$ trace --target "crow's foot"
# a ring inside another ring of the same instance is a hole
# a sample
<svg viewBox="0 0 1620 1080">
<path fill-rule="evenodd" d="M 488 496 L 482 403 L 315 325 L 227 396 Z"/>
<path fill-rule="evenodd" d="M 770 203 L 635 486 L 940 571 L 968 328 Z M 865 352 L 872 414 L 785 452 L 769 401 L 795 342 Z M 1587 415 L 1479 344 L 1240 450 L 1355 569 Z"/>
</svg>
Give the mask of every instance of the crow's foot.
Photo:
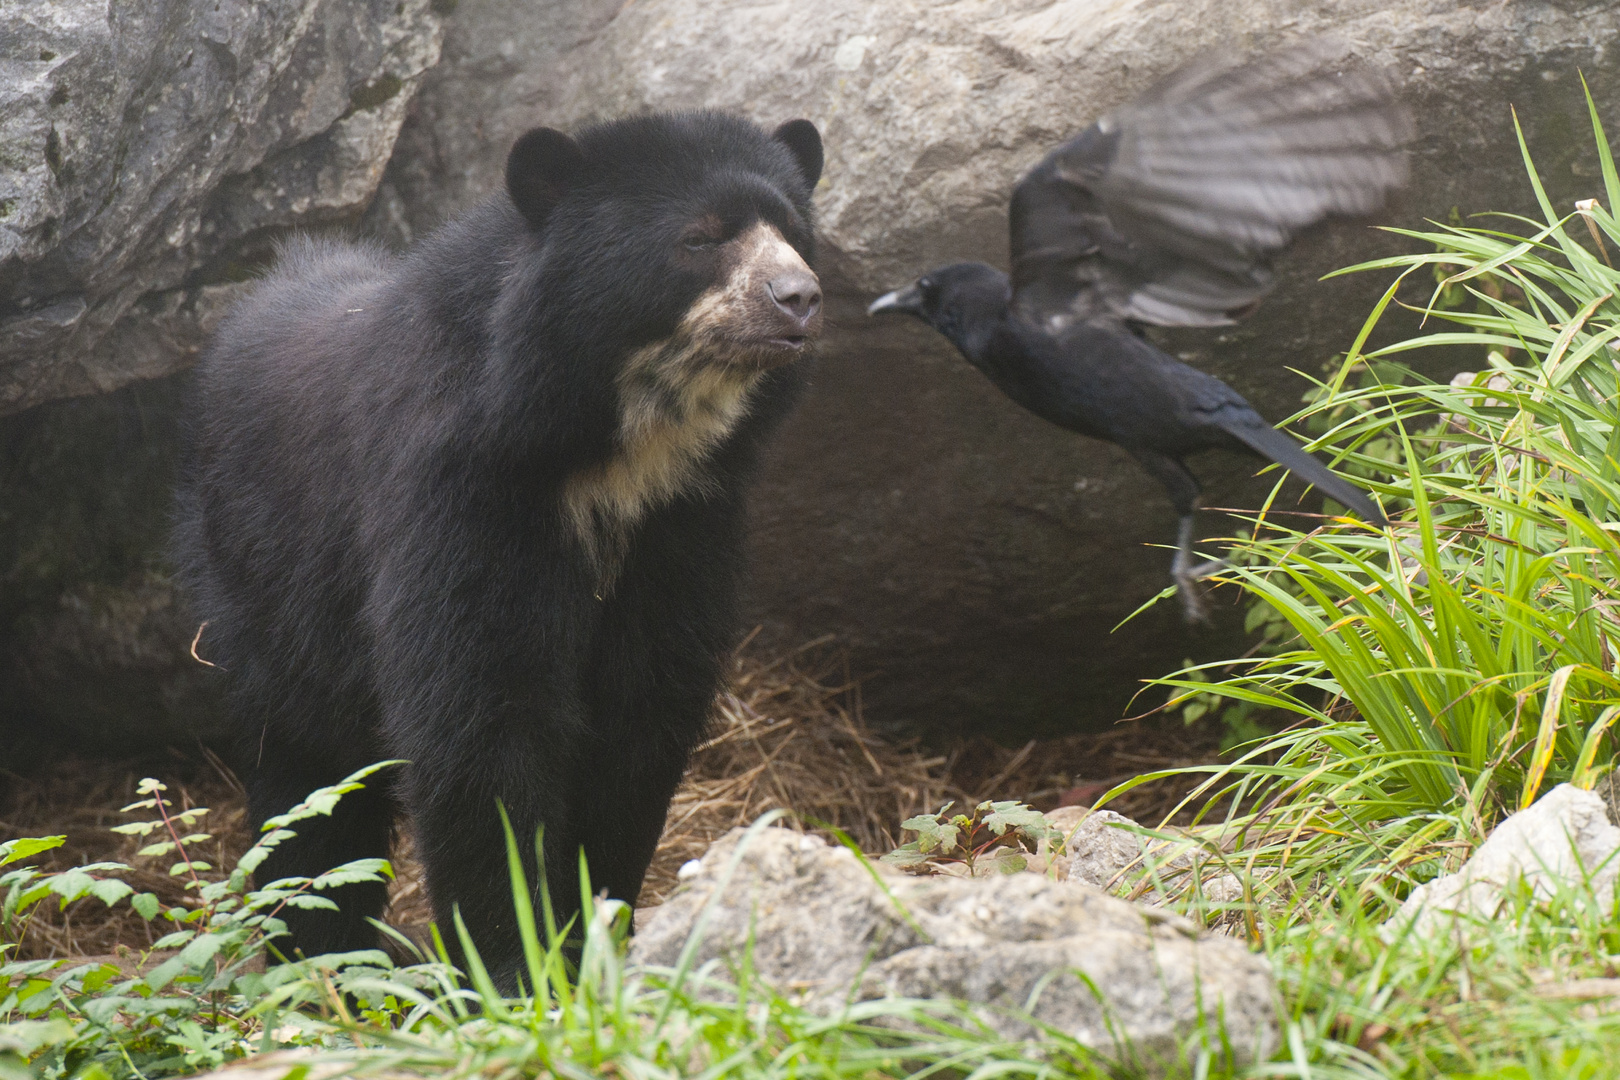
<svg viewBox="0 0 1620 1080">
<path fill-rule="evenodd" d="M 1208 607 L 1199 581 L 1225 568 L 1228 564 L 1223 560 L 1209 560 L 1195 567 L 1177 566 L 1173 573 L 1178 595 L 1182 603 L 1185 619 L 1188 624 L 1208 624 L 1210 620 Z"/>
<path fill-rule="evenodd" d="M 1177 552 L 1173 564 L 1172 573 L 1183 608 L 1186 621 L 1190 624 L 1208 624 L 1209 610 L 1197 582 L 1225 568 L 1228 564 L 1221 559 L 1207 560 L 1195 566 L 1192 539 L 1194 519 L 1192 513 L 1185 513 L 1180 520 Z"/>
</svg>

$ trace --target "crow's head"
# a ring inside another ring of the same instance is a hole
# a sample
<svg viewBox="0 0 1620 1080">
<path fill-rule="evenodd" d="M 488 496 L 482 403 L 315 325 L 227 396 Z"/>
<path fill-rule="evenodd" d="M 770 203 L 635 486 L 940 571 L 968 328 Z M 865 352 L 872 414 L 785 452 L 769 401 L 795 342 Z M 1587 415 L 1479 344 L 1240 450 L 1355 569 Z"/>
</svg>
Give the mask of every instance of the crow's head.
<svg viewBox="0 0 1620 1080">
<path fill-rule="evenodd" d="M 1011 294 L 1007 275 L 983 263 L 958 263 L 932 271 L 912 284 L 879 297 L 868 306 L 868 314 L 899 313 L 911 314 L 926 322 L 967 352 L 970 342 L 989 330 L 1005 315 Z"/>
</svg>

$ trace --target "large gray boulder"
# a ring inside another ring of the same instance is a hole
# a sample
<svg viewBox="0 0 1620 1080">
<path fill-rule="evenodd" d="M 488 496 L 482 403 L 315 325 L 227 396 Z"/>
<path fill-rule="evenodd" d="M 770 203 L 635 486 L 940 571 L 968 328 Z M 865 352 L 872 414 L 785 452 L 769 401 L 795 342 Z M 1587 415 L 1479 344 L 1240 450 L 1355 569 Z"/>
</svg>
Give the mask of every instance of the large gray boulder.
<svg viewBox="0 0 1620 1080">
<path fill-rule="evenodd" d="M 1620 124 L 1620 74 L 1610 61 L 1620 24 L 1615 7 L 1542 0 L 1467 6 L 1448 0 L 1190 0 L 995 0 L 718 4 L 694 0 L 443 0 L 444 58 L 423 77 L 362 229 L 403 244 L 495 190 L 511 139 L 537 122 L 564 126 L 640 110 L 707 105 L 737 110 L 768 123 L 806 115 L 825 132 L 829 157 L 820 201 L 831 318 L 817 382 L 775 446 L 755 506 L 751 608 L 765 650 L 834 633 L 851 646 L 869 721 L 923 728 L 1035 733 L 1118 719 L 1139 678 L 1234 650 L 1237 612 L 1226 608 L 1222 630 L 1194 634 L 1167 604 L 1115 632 L 1116 622 L 1166 583 L 1173 516 L 1159 491 L 1121 451 L 1050 428 L 1006 400 L 921 325 L 864 320 L 861 302 L 944 259 L 1004 259 L 1007 185 L 1053 143 L 1203 49 L 1254 50 L 1302 33 L 1326 32 L 1395 73 L 1420 123 L 1412 190 L 1387 221 L 1532 206 L 1514 148 L 1508 105 L 1516 105 L 1553 197 L 1564 207 L 1599 185 L 1576 70 L 1584 70 L 1610 127 Z M 0 319 L 0 410 L 175 369 L 276 228 L 344 219 L 362 205 L 437 32 L 423 1 L 312 0 L 267 6 L 132 3 L 107 21 L 81 1 L 0 7 Z M 1257 316 L 1231 331 L 1162 334 L 1168 348 L 1233 383 L 1274 419 L 1294 411 L 1309 371 L 1346 346 L 1384 283 L 1377 275 L 1320 285 L 1316 276 L 1399 243 L 1357 225 L 1319 232 L 1283 262 L 1281 287 Z M 54 555 L 80 541 L 10 512 L 0 499 L 0 559 L 15 547 L 23 563 L 0 562 L 0 620 L 20 601 L 9 581 L 52 582 L 28 626 L 89 617 L 70 595 L 77 570 Z M 161 492 L 172 414 L 158 414 L 134 384 L 120 391 L 119 444 L 73 402 L 34 427 L 78 431 L 92 456 L 146 463 L 133 490 Z M 1269 488 L 1246 460 L 1199 462 L 1213 506 L 1257 506 Z M 0 423 L 0 476 L 30 475 L 30 499 L 49 506 L 57 474 L 19 462 L 21 441 Z M 142 503 L 138 527 L 107 530 L 120 566 L 133 537 L 160 536 L 163 507 Z M 51 649 L 51 663 L 29 661 L 30 679 L 71 668 Z M 130 501 L 87 490 L 88 515 Z M 118 638 L 84 672 L 124 662 Z M 168 699 L 141 697 L 142 717 L 169 708 Z M 216 179 L 200 212 L 181 209 Z M 47 679 L 35 696 L 60 701 Z M 85 109 L 78 127 L 55 119 Z"/>
<path fill-rule="evenodd" d="M 299 0 L 266 4 L 235 0 L 25 0 L 0 6 L 0 687 L 0 742 L 13 769 L 50 742 L 82 750 L 119 750 L 154 741 L 192 742 L 218 713 L 187 648 L 196 627 L 161 566 L 182 389 L 174 374 L 187 367 L 213 321 L 286 228 L 352 224 L 370 204 L 421 76 L 438 58 L 442 30 L 428 0 Z"/>
<path fill-rule="evenodd" d="M 1219 1056 L 1229 1045 L 1239 1065 L 1265 1059 L 1276 1045 L 1276 1011 L 1268 962 L 1233 939 L 1204 933 L 1180 916 L 1135 906 L 1084 885 L 1022 873 L 985 878 L 915 877 L 859 861 L 851 851 L 782 828 L 767 828 L 750 837 L 738 828 L 712 846 L 697 866 L 682 870 L 685 884 L 670 900 L 643 916 L 629 955 L 632 963 L 673 968 L 694 932 L 702 935 L 692 964 L 721 960 L 721 974 L 748 955 L 756 977 L 830 1010 L 850 1001 L 891 997 L 961 999 L 982 1006 L 982 1019 L 1007 1038 L 1036 1036 L 1028 1016 L 1061 1031 L 1106 1058 L 1157 1075 L 1200 1046 Z"/>
<path fill-rule="evenodd" d="M 370 203 L 421 75 L 438 59 L 441 32 L 428 0 L 296 0 L 286 3 L 69 0 L 27 0 L 0 9 L 0 415 L 60 397 L 110 391 L 131 381 L 164 375 L 184 367 L 242 276 L 240 242 L 265 230 L 355 218 Z"/>
<path fill-rule="evenodd" d="M 818 201 L 826 266 L 833 283 L 864 292 L 886 289 L 930 266 L 965 257 L 1005 263 L 1007 199 L 1011 184 L 1049 148 L 1197 54 L 1254 52 L 1307 34 L 1332 37 L 1350 54 L 1389 67 L 1424 121 L 1414 202 L 1419 209 L 1458 193 L 1525 202 L 1512 145 L 1501 146 L 1510 104 L 1560 115 L 1557 154 L 1562 158 L 1582 134 L 1563 123 L 1581 107 L 1576 68 L 1583 66 L 1606 101 L 1604 49 L 1620 32 L 1620 13 L 1602 7 L 1530 2 L 1481 8 L 1434 0 L 1372 5 L 1363 1 L 1241 0 L 1230 2 L 1043 0 L 1009 5 L 998 0 L 796 3 L 785 0 L 731 6 L 696 0 L 578 0 L 533 13 L 521 0 L 462 0 L 450 18 L 444 62 L 430 78 L 396 169 L 413 184 L 406 203 L 417 218 L 436 218 L 494 190 L 510 140 L 535 123 L 565 127 L 647 110 L 719 107 L 770 123 L 801 114 L 818 123 L 828 148 Z M 1460 164 L 1511 187 L 1493 190 L 1454 168 Z M 1490 159 L 1457 158 L 1484 149 Z"/>
<path fill-rule="evenodd" d="M 1620 83 L 1614 63 L 1620 8 L 1546 0 L 1484 5 L 1441 0 L 1123 0 L 994 0 L 715 4 L 700 0 L 578 0 L 536 8 L 523 0 L 463 0 L 447 19 L 444 59 L 428 78 L 385 181 L 375 224 L 401 238 L 419 233 L 495 189 L 510 140 L 532 124 L 570 125 L 644 110 L 705 106 L 736 110 L 768 124 L 803 115 L 823 129 L 829 156 L 818 200 L 832 318 L 815 387 L 779 441 L 755 505 L 753 617 L 768 648 L 835 633 L 852 646 L 870 720 L 916 726 L 1030 732 L 1117 720 L 1138 679 L 1234 648 L 1235 611 L 1219 632 L 1189 632 L 1170 604 L 1114 632 L 1117 622 L 1167 583 L 1168 551 L 1175 519 L 1160 490 L 1121 451 L 1059 431 L 1012 405 L 923 326 L 862 318 L 861 301 L 947 259 L 1005 260 L 1008 186 L 1048 148 L 1202 50 L 1253 51 L 1304 34 L 1327 34 L 1393 73 L 1419 122 L 1412 189 L 1384 220 L 1406 225 L 1480 211 L 1532 209 L 1512 133 L 1510 105 L 1516 105 L 1553 196 L 1565 207 L 1599 187 L 1577 71 L 1583 69 L 1612 128 L 1620 125 Z M 1296 410 L 1309 373 L 1347 346 L 1388 278 L 1377 274 L 1319 285 L 1321 273 L 1398 248 L 1400 241 L 1355 224 L 1315 233 L 1282 263 L 1282 284 L 1258 315 L 1236 329 L 1162 334 L 1170 349 L 1232 383 L 1275 420 Z M 1246 459 L 1200 461 L 1212 506 L 1258 506 L 1271 485 Z M 1211 514 L 1204 530 L 1219 536 L 1234 525 Z"/>
</svg>

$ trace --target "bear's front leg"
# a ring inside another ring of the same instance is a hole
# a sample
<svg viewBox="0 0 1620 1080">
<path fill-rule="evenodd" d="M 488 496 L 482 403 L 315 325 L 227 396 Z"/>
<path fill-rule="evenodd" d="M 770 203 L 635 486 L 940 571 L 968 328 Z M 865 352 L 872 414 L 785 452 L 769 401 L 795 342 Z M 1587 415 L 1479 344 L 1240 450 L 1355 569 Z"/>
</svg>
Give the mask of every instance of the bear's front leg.
<svg viewBox="0 0 1620 1080">
<path fill-rule="evenodd" d="M 412 819 L 440 931 L 455 951 L 457 912 L 481 958 L 503 992 L 515 992 L 523 964 L 500 808 L 508 815 L 535 902 L 541 873 L 534 854 L 534 838 L 543 825 L 546 839 L 546 875 L 558 913 L 565 919 L 578 907 L 577 855 L 587 823 L 578 812 L 576 795 L 591 725 L 579 678 L 599 616 L 589 577 L 566 549 L 544 548 L 539 537 L 517 537 L 485 520 L 454 529 L 432 549 L 458 553 L 454 560 L 402 551 L 376 589 L 380 602 L 370 612 L 379 663 L 374 670 L 389 753 L 409 761 L 402 787 L 403 801 Z"/>
<path fill-rule="evenodd" d="M 505 994 L 516 993 L 519 979 L 530 984 L 524 962 L 500 808 L 507 813 L 535 909 L 535 924 L 546 934 L 539 904 L 541 875 L 535 856 L 535 836 L 545 829 L 545 876 L 560 929 L 579 907 L 577 860 L 584 826 L 573 796 L 576 753 L 557 739 L 542 737 L 526 725 L 485 724 L 476 736 L 464 730 L 453 745 L 412 765 L 407 794 L 432 897 L 435 919 L 458 963 L 466 969 L 456 933 L 457 913 L 497 987 Z"/>
<path fill-rule="evenodd" d="M 665 825 L 669 805 L 695 747 L 705 736 L 737 633 L 736 597 L 742 564 L 742 504 L 735 483 L 718 492 L 679 498 L 650 515 L 639 529 L 611 595 L 602 603 L 601 622 L 593 637 L 586 692 L 593 727 L 590 745 L 593 755 L 575 804 L 588 826 L 583 840 L 594 890 L 634 904 Z"/>
</svg>

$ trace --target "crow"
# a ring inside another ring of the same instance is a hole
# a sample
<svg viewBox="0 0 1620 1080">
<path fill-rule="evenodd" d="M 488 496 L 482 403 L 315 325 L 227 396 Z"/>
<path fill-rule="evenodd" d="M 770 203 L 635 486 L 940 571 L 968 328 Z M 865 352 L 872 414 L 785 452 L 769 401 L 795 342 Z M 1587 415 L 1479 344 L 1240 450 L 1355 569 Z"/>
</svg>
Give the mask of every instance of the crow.
<svg viewBox="0 0 1620 1080">
<path fill-rule="evenodd" d="M 1406 181 L 1411 122 L 1378 70 L 1339 59 L 1341 47 L 1319 38 L 1237 65 L 1209 58 L 1196 60 L 1052 151 L 1014 187 L 1010 211 L 1012 275 L 978 262 L 948 265 L 873 301 L 867 314 L 906 313 L 931 324 L 1013 401 L 1060 427 L 1118 444 L 1164 485 L 1181 520 L 1172 573 L 1189 623 L 1208 620 L 1196 582 L 1224 565 L 1220 560 L 1195 565 L 1191 542 L 1201 487 L 1183 460 L 1195 452 L 1224 447 L 1268 458 L 1313 484 L 1369 522 L 1386 524 L 1374 502 L 1264 420 L 1244 398 L 1222 381 L 1177 361 L 1144 338 L 1144 325 L 1206 327 L 1230 325 L 1253 310 L 1275 284 L 1270 260 L 1303 229 L 1327 217 L 1370 214 Z"/>
</svg>

